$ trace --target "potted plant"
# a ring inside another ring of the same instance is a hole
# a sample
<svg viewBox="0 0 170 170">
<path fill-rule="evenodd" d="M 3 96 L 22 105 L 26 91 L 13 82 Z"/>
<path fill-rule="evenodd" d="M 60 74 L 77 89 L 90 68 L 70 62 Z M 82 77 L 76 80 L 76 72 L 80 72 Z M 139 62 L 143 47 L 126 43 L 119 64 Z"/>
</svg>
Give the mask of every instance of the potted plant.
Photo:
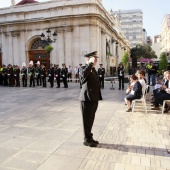
<svg viewBox="0 0 170 170">
<path fill-rule="evenodd" d="M 47 53 L 52 53 L 50 52 L 54 49 L 53 48 L 51 45 L 47 45 L 45 48 L 45 51 L 46 49 Z"/>
</svg>

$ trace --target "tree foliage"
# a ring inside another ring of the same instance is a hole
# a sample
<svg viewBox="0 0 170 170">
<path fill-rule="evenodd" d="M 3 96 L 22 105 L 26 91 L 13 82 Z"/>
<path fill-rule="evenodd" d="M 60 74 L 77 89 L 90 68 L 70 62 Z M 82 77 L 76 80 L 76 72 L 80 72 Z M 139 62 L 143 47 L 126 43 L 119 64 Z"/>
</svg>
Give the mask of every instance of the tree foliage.
<svg viewBox="0 0 170 170">
<path fill-rule="evenodd" d="M 166 55 L 165 51 L 164 53 L 163 51 L 160 56 L 159 69 L 160 72 L 162 72 L 162 70 L 166 70 L 168 65 L 168 61 Z"/>
<path fill-rule="evenodd" d="M 141 57 L 144 58 L 157 58 L 156 54 L 155 53 L 149 45 L 145 44 L 138 44 L 137 46 L 132 48 L 131 50 L 132 66 L 135 67 L 137 66 L 137 59 Z"/>
<path fill-rule="evenodd" d="M 129 56 L 127 52 L 124 52 L 124 55 L 123 55 L 121 60 L 125 69 L 125 72 L 129 71 L 128 70 L 129 60 Z"/>
</svg>

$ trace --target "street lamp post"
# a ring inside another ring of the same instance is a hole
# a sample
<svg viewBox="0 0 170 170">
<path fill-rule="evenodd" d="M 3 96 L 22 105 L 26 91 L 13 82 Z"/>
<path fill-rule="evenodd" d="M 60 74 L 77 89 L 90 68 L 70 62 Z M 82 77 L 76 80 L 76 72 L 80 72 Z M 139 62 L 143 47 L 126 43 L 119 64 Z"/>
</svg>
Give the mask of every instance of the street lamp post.
<svg viewBox="0 0 170 170">
<path fill-rule="evenodd" d="M 52 40 L 51 37 L 51 30 L 49 29 L 46 31 L 47 35 L 45 36 L 43 32 L 40 36 L 41 37 L 41 41 L 43 41 L 47 42 L 48 45 L 46 46 L 50 46 L 51 44 L 56 42 L 57 38 L 57 33 L 55 32 L 52 34 L 53 38 Z M 48 65 L 50 65 L 50 52 L 52 51 L 48 52 Z"/>
<path fill-rule="evenodd" d="M 39 36 L 41 36 L 41 40 L 44 41 L 45 41 L 49 44 L 55 43 L 57 39 L 57 34 L 55 31 L 52 35 L 53 35 L 53 40 L 51 39 L 51 30 L 49 29 L 46 31 L 47 35 L 46 37 L 43 32 L 41 35 Z"/>
</svg>

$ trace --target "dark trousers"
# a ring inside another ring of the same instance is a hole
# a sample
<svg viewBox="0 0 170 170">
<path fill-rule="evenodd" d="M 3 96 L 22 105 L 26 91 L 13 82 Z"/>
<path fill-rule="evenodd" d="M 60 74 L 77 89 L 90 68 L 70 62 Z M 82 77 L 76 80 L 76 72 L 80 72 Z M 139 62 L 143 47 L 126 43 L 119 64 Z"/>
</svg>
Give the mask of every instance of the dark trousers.
<svg viewBox="0 0 170 170">
<path fill-rule="evenodd" d="M 19 76 L 15 76 L 14 79 L 15 85 L 16 87 L 20 87 L 20 80 Z"/>
<path fill-rule="evenodd" d="M 49 76 L 49 81 L 52 88 L 54 85 L 54 77 L 53 76 Z"/>
<path fill-rule="evenodd" d="M 3 84 L 4 86 L 8 86 L 8 77 L 5 75 L 3 78 Z"/>
<path fill-rule="evenodd" d="M 104 88 L 104 77 L 99 77 L 100 87 L 103 88 Z"/>
<path fill-rule="evenodd" d="M 150 74 L 148 74 L 148 85 L 150 85 Z"/>
<path fill-rule="evenodd" d="M 72 83 L 72 73 L 68 73 L 68 82 L 71 81 Z"/>
<path fill-rule="evenodd" d="M 3 77 L 1 73 L 0 76 L 0 85 L 3 85 Z"/>
<path fill-rule="evenodd" d="M 161 93 L 160 95 L 155 98 L 155 105 L 159 105 L 159 104 L 163 105 L 163 101 L 166 100 L 170 100 L 170 94 L 166 93 Z M 165 104 L 165 108 L 168 108 L 168 106 L 169 105 Z"/>
<path fill-rule="evenodd" d="M 35 80 L 33 75 L 31 75 L 30 78 L 30 87 L 31 87 L 33 83 L 33 87 L 35 87 Z"/>
<path fill-rule="evenodd" d="M 24 74 L 22 78 L 23 87 L 27 87 L 27 78 Z"/>
<path fill-rule="evenodd" d="M 120 88 L 124 89 L 124 76 L 120 76 L 118 77 L 119 81 L 119 89 L 122 89 Z"/>
<path fill-rule="evenodd" d="M 13 80 L 13 76 L 10 75 L 8 78 L 9 80 L 9 84 L 7 84 L 11 87 L 14 85 Z"/>
<path fill-rule="evenodd" d="M 60 87 L 60 77 L 58 77 L 56 78 L 57 82 L 57 87 Z"/>
<path fill-rule="evenodd" d="M 46 87 L 46 77 L 44 76 L 43 75 L 42 80 L 43 87 Z"/>
<path fill-rule="evenodd" d="M 41 85 L 40 86 L 43 84 L 42 83 L 40 74 L 38 74 L 37 77 L 37 86 Z"/>
<path fill-rule="evenodd" d="M 93 139 L 93 134 L 91 132 L 94 121 L 95 115 L 98 105 L 98 101 L 81 101 L 80 104 L 80 106 L 82 114 L 83 121 L 84 135 L 84 140 L 87 141 Z"/>
<path fill-rule="evenodd" d="M 64 76 L 63 79 L 64 87 L 68 87 L 67 80 L 66 76 L 65 78 Z"/>
</svg>

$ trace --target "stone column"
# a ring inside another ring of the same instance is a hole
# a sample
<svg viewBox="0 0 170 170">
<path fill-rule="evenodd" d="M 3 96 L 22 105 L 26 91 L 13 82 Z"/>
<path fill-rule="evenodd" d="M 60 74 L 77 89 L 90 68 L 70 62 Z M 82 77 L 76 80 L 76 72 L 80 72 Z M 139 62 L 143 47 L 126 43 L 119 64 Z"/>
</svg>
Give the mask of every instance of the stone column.
<svg viewBox="0 0 170 170">
<path fill-rule="evenodd" d="M 18 32 L 13 32 L 11 33 L 13 41 L 12 40 L 13 44 L 13 47 L 12 45 L 13 51 L 13 64 L 16 65 L 20 65 L 19 61 L 20 63 L 20 54 L 19 49 L 20 49 L 19 45 L 19 41 L 18 41 L 20 33 Z"/>
<path fill-rule="evenodd" d="M 8 57 L 8 63 L 6 64 L 12 64 L 13 65 L 14 64 L 14 60 L 13 49 L 13 39 L 12 35 L 10 35 L 6 38 L 8 38 L 8 44 L 7 42 L 8 46 L 8 51 L 7 56 L 8 54 L 7 59 Z"/>
<path fill-rule="evenodd" d="M 102 61 L 103 65 L 105 68 L 106 70 L 106 64 L 107 66 L 106 59 L 106 33 L 104 29 L 101 29 L 101 54 L 102 58 L 101 63 Z"/>
<path fill-rule="evenodd" d="M 64 35 L 65 40 L 64 38 L 65 47 L 64 45 L 65 49 L 64 48 L 65 52 L 64 51 L 65 55 L 65 61 L 67 68 L 70 64 L 73 68 L 74 64 L 74 63 L 72 59 L 73 55 L 71 54 L 73 53 L 72 48 L 72 28 L 65 28 L 65 33 L 64 31 L 65 37 Z"/>
</svg>

